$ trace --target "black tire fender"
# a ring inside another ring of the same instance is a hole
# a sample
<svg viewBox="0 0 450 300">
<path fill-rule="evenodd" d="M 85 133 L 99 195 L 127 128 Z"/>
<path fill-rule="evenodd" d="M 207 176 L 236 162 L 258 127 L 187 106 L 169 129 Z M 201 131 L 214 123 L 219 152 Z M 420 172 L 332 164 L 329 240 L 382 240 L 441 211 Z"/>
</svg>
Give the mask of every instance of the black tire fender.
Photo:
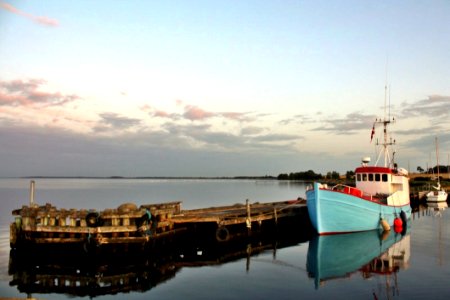
<svg viewBox="0 0 450 300">
<path fill-rule="evenodd" d="M 100 219 L 99 214 L 98 212 L 91 212 L 87 214 L 85 219 L 88 227 L 98 227 L 100 223 Z"/>
</svg>

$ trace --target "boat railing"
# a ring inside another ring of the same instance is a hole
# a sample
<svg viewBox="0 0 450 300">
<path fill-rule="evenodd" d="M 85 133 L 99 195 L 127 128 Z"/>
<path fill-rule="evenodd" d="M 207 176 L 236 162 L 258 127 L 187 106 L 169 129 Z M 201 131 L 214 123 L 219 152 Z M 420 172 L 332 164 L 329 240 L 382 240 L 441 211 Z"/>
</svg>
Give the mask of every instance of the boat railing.
<svg viewBox="0 0 450 300">
<path fill-rule="evenodd" d="M 364 192 L 358 188 L 342 184 L 337 184 L 331 188 L 332 190 L 341 192 L 347 194 L 362 198 L 373 201 L 374 200 L 372 195 Z"/>
</svg>

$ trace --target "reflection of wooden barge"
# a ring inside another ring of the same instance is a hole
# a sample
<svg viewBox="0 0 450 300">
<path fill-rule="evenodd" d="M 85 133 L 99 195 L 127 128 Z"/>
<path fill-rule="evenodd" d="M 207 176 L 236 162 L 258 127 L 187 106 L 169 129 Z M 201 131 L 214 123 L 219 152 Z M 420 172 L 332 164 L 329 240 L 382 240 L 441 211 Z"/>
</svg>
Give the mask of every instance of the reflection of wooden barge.
<svg viewBox="0 0 450 300">
<path fill-rule="evenodd" d="M 186 268 L 205 266 L 219 266 L 229 262 L 235 262 L 240 261 L 247 271 L 251 271 L 251 263 L 259 253 L 271 252 L 275 263 L 276 253 L 280 249 L 308 241 L 314 230 L 303 219 L 295 218 L 287 218 L 277 224 L 266 224 L 261 231 L 256 231 L 246 239 L 231 239 L 227 242 L 220 242 L 214 239 L 203 238 L 209 233 L 200 231 L 188 231 L 181 235 L 158 239 L 156 244 L 145 248 L 145 251 L 136 251 L 128 249 L 123 251 L 113 251 L 116 247 L 99 252 L 74 251 L 72 246 L 62 244 L 56 249 L 52 247 L 36 247 L 30 256 L 30 249 L 18 249 L 11 251 L 8 272 L 11 277 L 10 286 L 15 286 L 20 293 L 25 293 L 29 296 L 36 294 L 64 294 L 68 296 L 87 297 L 93 298 L 99 296 L 133 292 L 145 292 L 174 278 L 178 272 Z M 304 229 L 290 231 L 294 227 Z"/>
<path fill-rule="evenodd" d="M 25 245 L 81 244 L 85 246 L 143 244 L 156 239 L 190 229 L 202 228 L 206 227 L 210 228 L 218 241 L 227 241 L 236 234 L 236 230 L 247 233 L 254 229 L 260 228 L 263 222 L 277 224 L 279 220 L 285 217 L 294 217 L 304 213 L 306 206 L 304 200 L 249 204 L 248 199 L 246 204 L 190 210 L 181 210 L 181 202 L 174 202 L 136 206 L 132 203 L 125 203 L 114 209 L 106 209 L 101 211 L 82 209 L 58 209 L 50 204 L 40 206 L 34 203 L 34 183 L 32 180 L 30 188 L 30 204 L 12 212 L 16 219 L 10 226 L 10 243 L 12 248 L 19 248 Z"/>
</svg>

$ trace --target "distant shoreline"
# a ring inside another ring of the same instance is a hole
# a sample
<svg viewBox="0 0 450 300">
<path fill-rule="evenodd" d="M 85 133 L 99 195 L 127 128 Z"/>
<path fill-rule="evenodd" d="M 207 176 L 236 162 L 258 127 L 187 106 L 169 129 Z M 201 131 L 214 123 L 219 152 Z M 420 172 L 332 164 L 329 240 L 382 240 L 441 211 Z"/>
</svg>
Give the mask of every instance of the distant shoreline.
<svg viewBox="0 0 450 300">
<path fill-rule="evenodd" d="M 140 176 L 136 177 L 118 176 L 23 176 L 19 177 L 2 177 L 5 178 L 30 179 L 192 179 L 196 180 L 201 179 L 213 179 L 222 180 L 227 179 L 231 180 L 242 179 L 248 179 L 269 180 L 278 180 L 278 178 L 274 176 L 243 176 L 225 177 L 227 176 L 219 177 L 206 177 L 196 176 L 192 177 L 176 176 Z"/>
</svg>

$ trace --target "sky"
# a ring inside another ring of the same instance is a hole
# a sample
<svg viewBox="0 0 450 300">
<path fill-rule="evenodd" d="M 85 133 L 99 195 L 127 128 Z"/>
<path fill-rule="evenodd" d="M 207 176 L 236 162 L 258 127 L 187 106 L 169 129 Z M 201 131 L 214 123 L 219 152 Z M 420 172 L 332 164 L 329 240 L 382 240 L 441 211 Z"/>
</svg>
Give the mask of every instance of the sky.
<svg viewBox="0 0 450 300">
<path fill-rule="evenodd" d="M 210 1 L 82 1 L 6 1 L 0 0 L 0 177 L 35 176 L 206 176 L 261 176 L 310 170 L 325 174 L 331 170 L 343 174 L 359 165 L 362 157 L 370 156 L 374 162 L 378 153 L 376 141 L 382 139 L 382 128 L 376 126 L 374 140 L 370 140 L 373 123 L 378 118 L 396 118 L 390 129 L 395 140 L 395 162 L 412 172 L 436 164 L 435 137 L 438 137 L 440 165 L 448 164 L 450 143 L 450 1 L 440 1 L 289 1 L 246 0 Z"/>
</svg>

